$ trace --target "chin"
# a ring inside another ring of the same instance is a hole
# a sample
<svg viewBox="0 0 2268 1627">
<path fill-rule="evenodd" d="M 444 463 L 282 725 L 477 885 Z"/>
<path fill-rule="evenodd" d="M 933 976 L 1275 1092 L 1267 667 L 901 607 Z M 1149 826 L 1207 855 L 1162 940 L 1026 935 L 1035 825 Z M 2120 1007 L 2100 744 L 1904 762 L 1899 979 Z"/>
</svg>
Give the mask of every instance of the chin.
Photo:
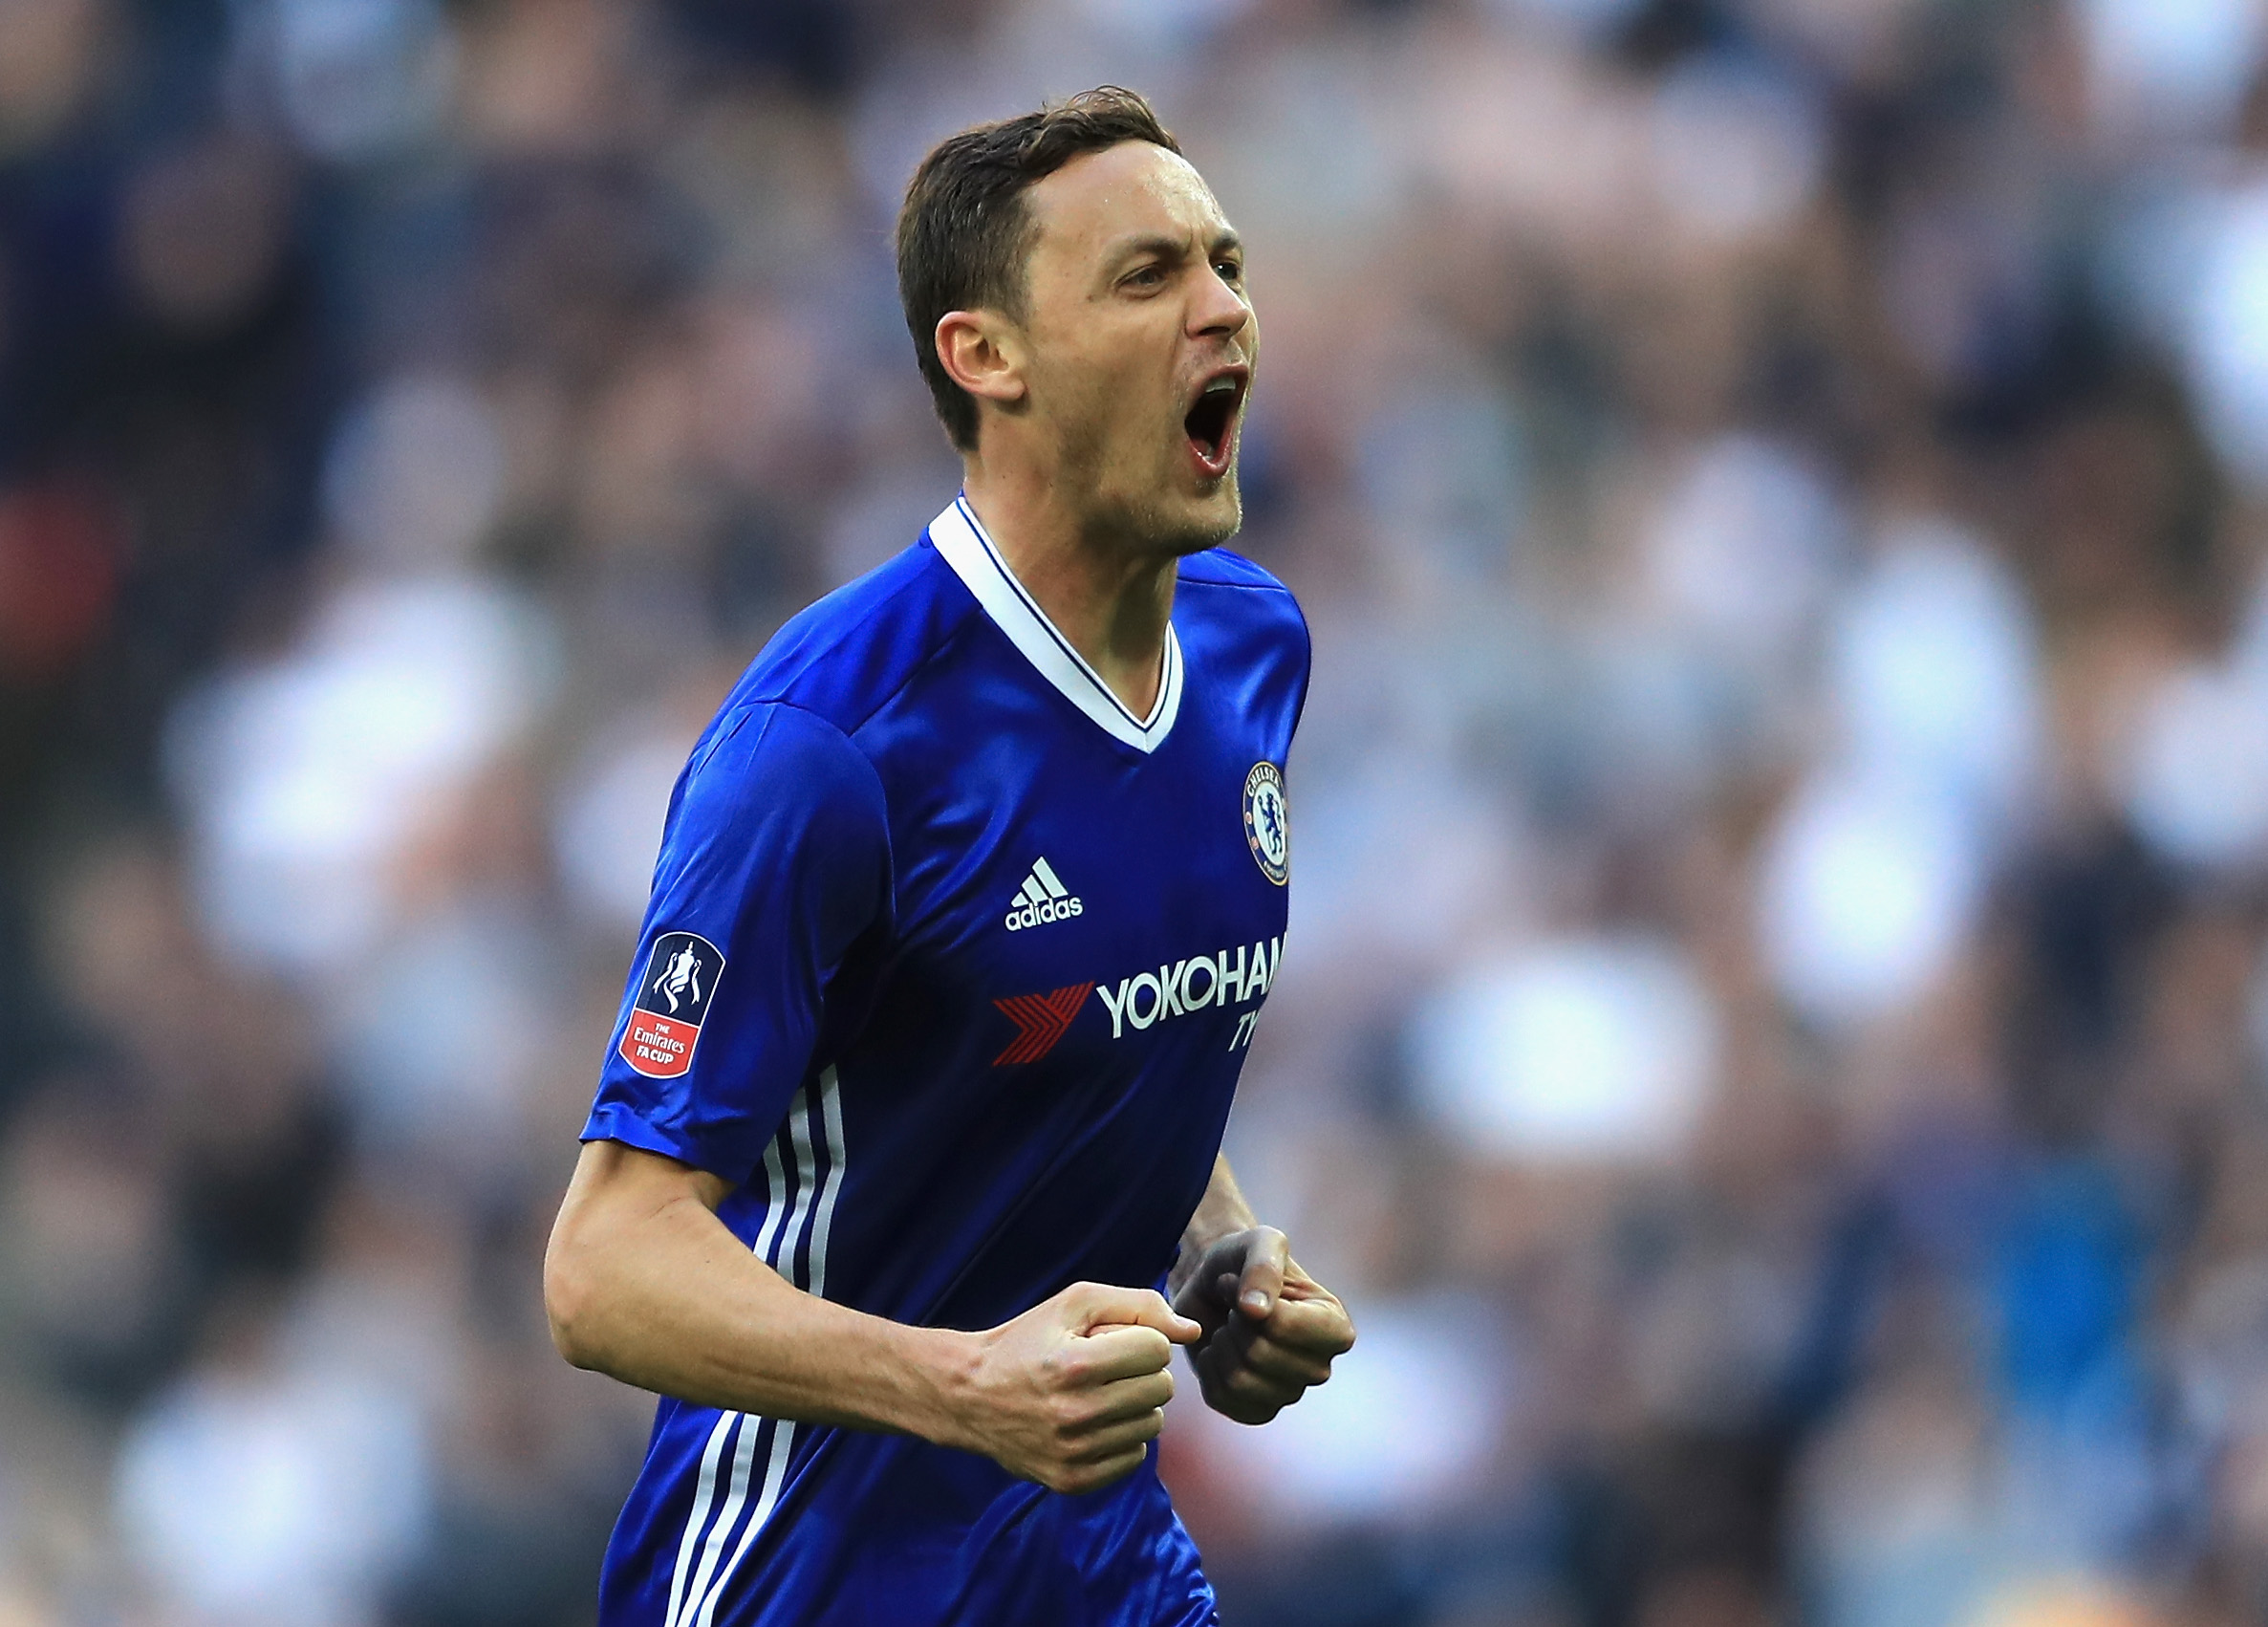
<svg viewBox="0 0 2268 1627">
<path fill-rule="evenodd" d="M 1221 545 L 1238 533 L 1242 524 L 1241 496 L 1233 468 L 1217 483 L 1212 492 L 1195 493 L 1160 506 L 1156 524 L 1150 530 L 1150 539 L 1163 551 L 1183 556 Z"/>
<path fill-rule="evenodd" d="M 1140 555 L 1184 556 L 1220 545 L 1236 534 L 1242 526 L 1242 503 L 1234 465 L 1224 474 L 1209 482 L 1193 479 L 1189 470 L 1172 469 L 1138 484 L 1130 480 L 1116 491 L 1102 494 L 1089 516 Z"/>
</svg>

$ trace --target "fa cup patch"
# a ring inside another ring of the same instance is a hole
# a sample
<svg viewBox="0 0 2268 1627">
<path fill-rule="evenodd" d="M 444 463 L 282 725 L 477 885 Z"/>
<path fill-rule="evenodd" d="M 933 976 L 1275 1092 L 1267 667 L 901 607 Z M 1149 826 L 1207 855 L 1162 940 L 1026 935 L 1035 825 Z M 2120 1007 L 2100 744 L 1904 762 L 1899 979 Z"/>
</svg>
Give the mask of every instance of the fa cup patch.
<svg viewBox="0 0 2268 1627">
<path fill-rule="evenodd" d="M 617 1052 L 636 1072 L 654 1078 L 675 1078 L 687 1073 L 705 1014 L 725 964 L 724 955 L 702 936 L 676 930 L 659 935 L 652 946 Z"/>
<path fill-rule="evenodd" d="M 1273 884 L 1285 885 L 1288 876 L 1288 815 L 1282 773 L 1275 764 L 1264 760 L 1252 766 L 1242 792 L 1242 820 L 1248 843 L 1259 868 Z"/>
</svg>

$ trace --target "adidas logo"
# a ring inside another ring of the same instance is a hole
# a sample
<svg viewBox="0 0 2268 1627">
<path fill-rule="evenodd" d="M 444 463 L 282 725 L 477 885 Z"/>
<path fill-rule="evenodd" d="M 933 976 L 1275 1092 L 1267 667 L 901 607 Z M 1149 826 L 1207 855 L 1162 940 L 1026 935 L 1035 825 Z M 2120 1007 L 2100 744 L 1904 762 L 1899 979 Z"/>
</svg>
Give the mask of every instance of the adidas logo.
<svg viewBox="0 0 2268 1627">
<path fill-rule="evenodd" d="M 1004 917 L 1004 924 L 1008 930 L 1015 931 L 1078 916 L 1083 912 L 1082 900 L 1069 894 L 1045 858 L 1041 857 L 1035 861 Z"/>
</svg>

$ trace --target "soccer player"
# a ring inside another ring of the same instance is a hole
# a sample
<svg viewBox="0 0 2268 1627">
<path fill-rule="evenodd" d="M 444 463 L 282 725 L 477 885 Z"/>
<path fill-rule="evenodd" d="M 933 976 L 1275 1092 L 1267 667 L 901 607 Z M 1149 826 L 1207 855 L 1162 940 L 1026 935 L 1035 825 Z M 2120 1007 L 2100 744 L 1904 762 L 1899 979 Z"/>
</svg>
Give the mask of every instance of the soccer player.
<svg viewBox="0 0 2268 1627">
<path fill-rule="evenodd" d="M 565 1356 L 666 1397 L 605 1561 L 601 1611 L 609 1626 L 1167 1627 L 1216 1620 L 1211 1590 L 1150 1459 L 1179 1343 L 1217 1411 L 1257 1424 L 1322 1380 L 1354 1337 L 1347 1312 L 1250 1214 L 1219 1150 L 1239 1069 L 1281 960 L 1289 858 L 1284 766 L 1308 682 L 1308 638 L 1291 596 L 1266 573 L 1219 547 L 1240 525 L 1236 445 L 1258 343 L 1238 236 L 1142 98 L 1110 88 L 946 140 L 918 167 L 896 228 L 900 293 L 921 369 L 964 467 L 964 488 L 908 551 L 794 618 L 757 658 L 698 744 L 673 795 L 640 947 L 546 1266 L 546 1305 Z"/>
</svg>

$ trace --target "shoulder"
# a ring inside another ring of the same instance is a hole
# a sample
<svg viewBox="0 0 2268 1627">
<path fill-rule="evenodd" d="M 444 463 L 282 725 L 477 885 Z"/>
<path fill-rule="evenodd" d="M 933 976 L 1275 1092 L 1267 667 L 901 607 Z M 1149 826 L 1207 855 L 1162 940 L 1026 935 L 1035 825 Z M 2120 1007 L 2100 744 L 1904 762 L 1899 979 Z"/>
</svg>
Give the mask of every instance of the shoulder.
<svg viewBox="0 0 2268 1627">
<path fill-rule="evenodd" d="M 878 774 L 868 757 L 834 722 L 808 708 L 781 700 L 735 699 L 721 710 L 689 760 L 680 791 L 682 814 L 701 826 L 729 827 L 785 817 L 797 824 L 820 815 L 860 822 L 883 816 L 883 797 Z"/>
<path fill-rule="evenodd" d="M 1264 596 L 1279 596 L 1285 600 L 1292 600 L 1290 591 L 1280 579 L 1249 558 L 1220 546 L 1185 556 L 1179 563 L 1178 580 L 1193 586 L 1241 589 Z"/>
<path fill-rule="evenodd" d="M 730 707 L 780 703 L 814 715 L 851 737 L 967 627 L 975 605 L 925 535 L 882 565 L 819 599 L 788 620 L 751 662 L 725 705 Z"/>
<path fill-rule="evenodd" d="M 1176 626 L 1185 639 L 1193 632 L 1216 640 L 1243 645 L 1256 641 L 1294 652 L 1304 663 L 1311 648 L 1307 624 L 1293 593 L 1278 578 L 1255 562 L 1225 548 L 1214 548 L 1183 558 L 1177 574 Z"/>
</svg>

